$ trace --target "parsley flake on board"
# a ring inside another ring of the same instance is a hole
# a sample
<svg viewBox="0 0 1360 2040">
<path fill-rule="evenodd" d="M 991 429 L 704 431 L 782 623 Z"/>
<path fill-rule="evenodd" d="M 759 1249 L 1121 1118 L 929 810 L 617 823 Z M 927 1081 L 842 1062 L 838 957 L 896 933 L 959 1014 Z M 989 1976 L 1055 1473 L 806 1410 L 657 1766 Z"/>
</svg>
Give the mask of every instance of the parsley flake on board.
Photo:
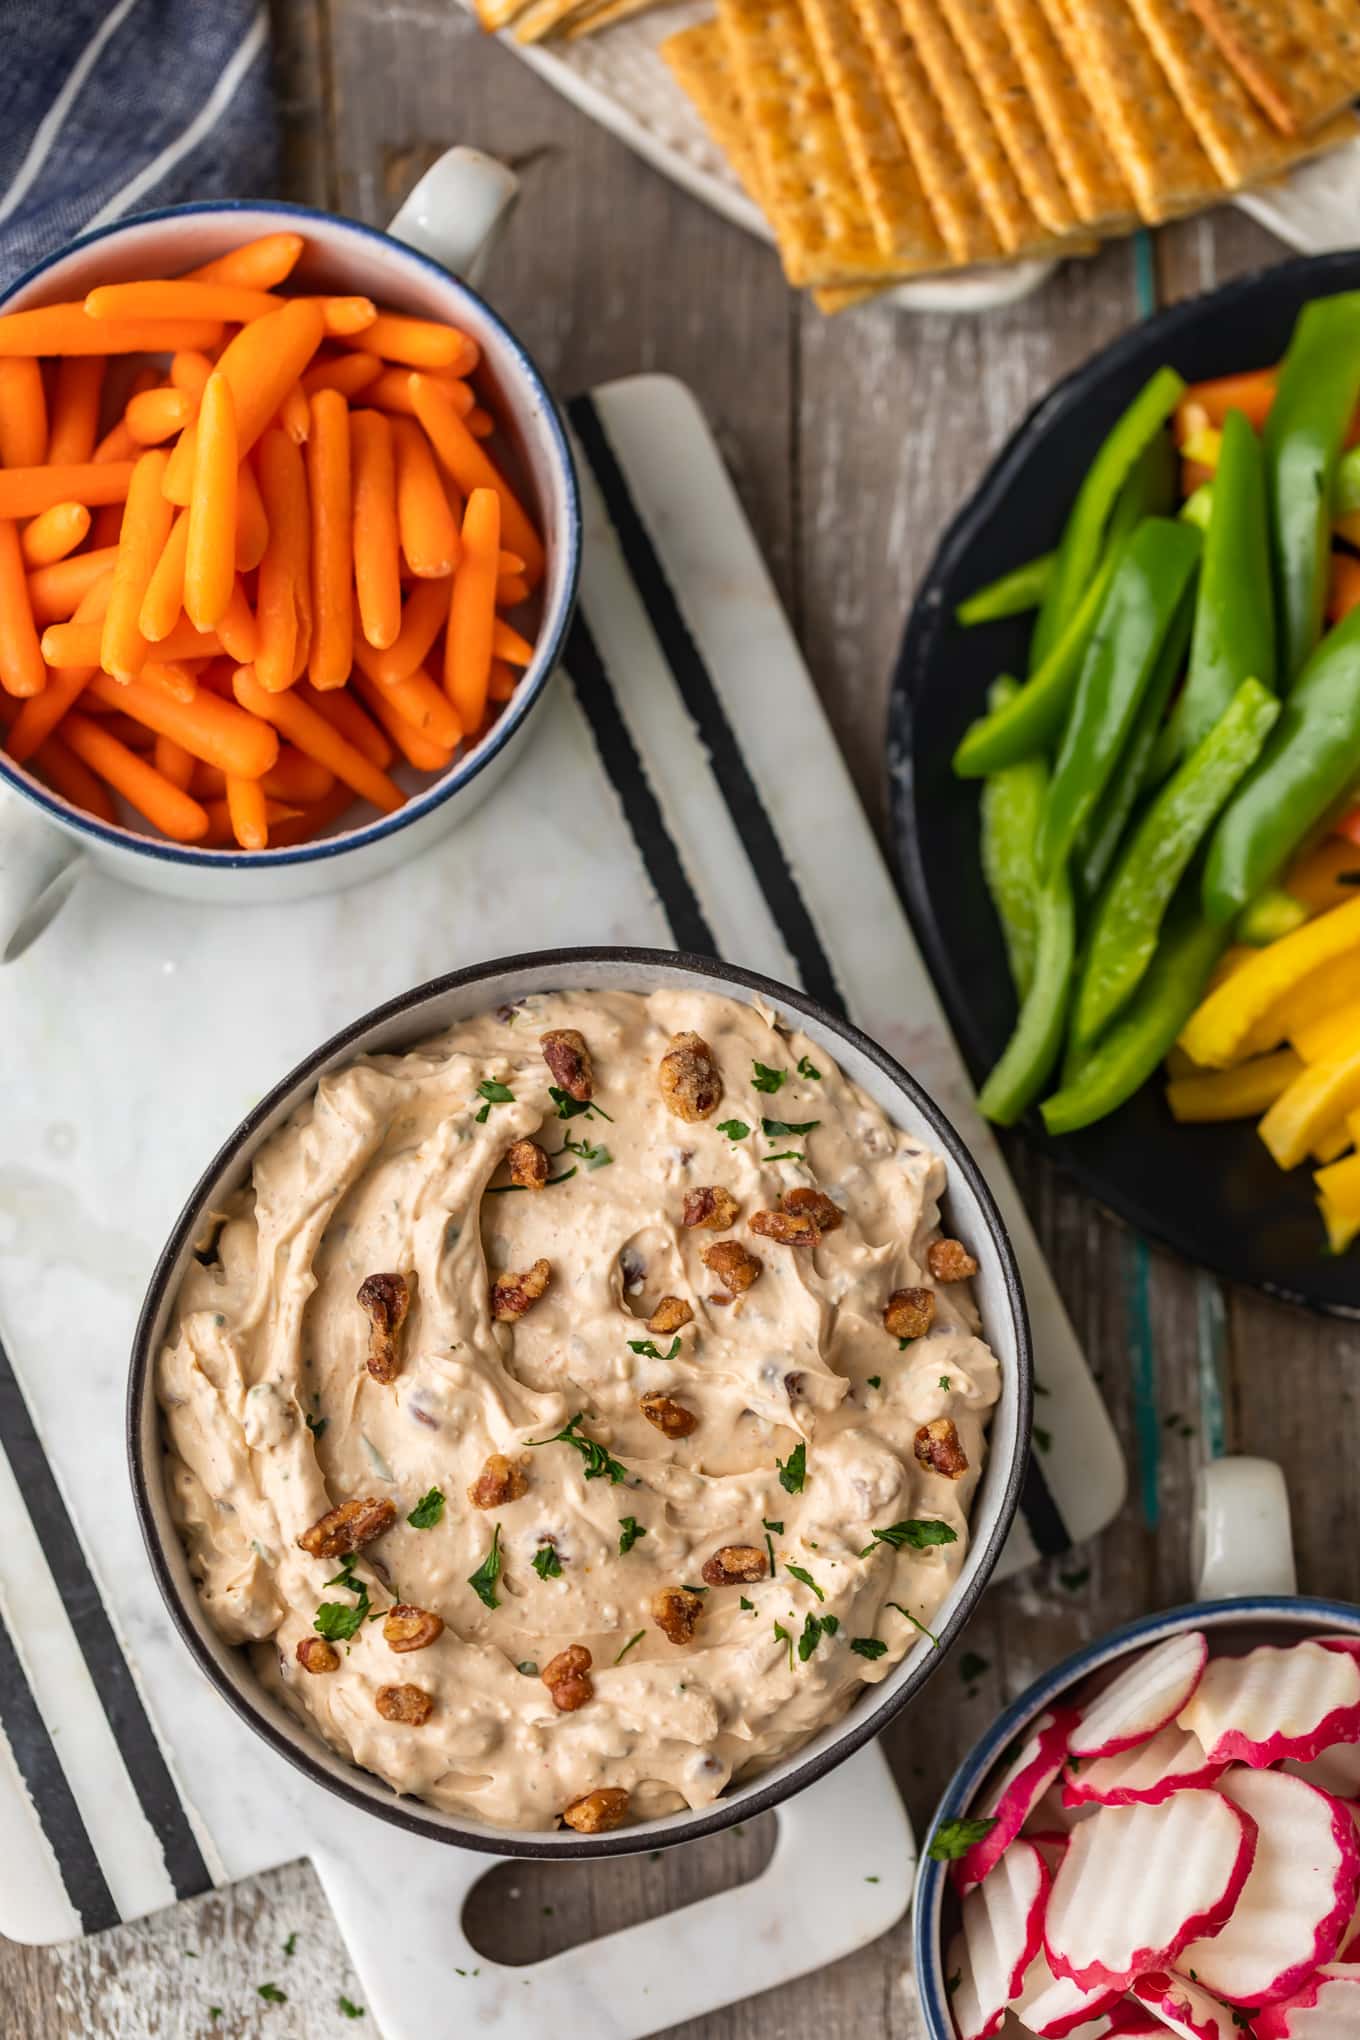
<svg viewBox="0 0 1360 2040">
<path fill-rule="evenodd" d="M 267 1982 L 257 1987 L 257 1994 L 265 2001 L 274 2004 L 282 2004 L 287 2002 L 287 1995 L 272 1982 Z"/>
<path fill-rule="evenodd" d="M 629 1515 L 620 1519 L 619 1556 L 626 1555 L 640 1538 L 645 1537 L 648 1533 L 645 1527 L 640 1525 L 634 1516 Z"/>
<path fill-rule="evenodd" d="M 546 1439 L 528 1442 L 531 1448 L 558 1442 L 568 1444 L 582 1456 L 584 1463 L 584 1478 L 588 1480 L 607 1477 L 612 1484 L 620 1484 L 628 1479 L 627 1469 L 609 1454 L 603 1446 L 578 1431 L 584 1412 L 577 1412 L 562 1431 Z"/>
<path fill-rule="evenodd" d="M 974 1844 L 981 1841 L 997 1824 L 996 1818 L 957 1818 L 939 1823 L 929 1841 L 927 1853 L 932 1862 L 949 1862 L 961 1859 Z"/>
<path fill-rule="evenodd" d="M 752 1130 L 746 1122 L 733 1118 L 717 1123 L 717 1130 L 727 1136 L 731 1141 L 736 1142 L 747 1138 Z"/>
<path fill-rule="evenodd" d="M 644 1357 L 669 1361 L 674 1359 L 680 1350 L 681 1340 L 677 1334 L 669 1350 L 663 1356 L 652 1340 L 632 1341 L 627 1342 L 631 1351 Z"/>
<path fill-rule="evenodd" d="M 833 1615 L 818 1617 L 810 1612 L 806 1617 L 797 1648 L 799 1661 L 806 1663 L 817 1648 L 824 1635 L 834 1635 L 839 1628 L 839 1619 Z"/>
<path fill-rule="evenodd" d="M 445 1497 L 442 1490 L 432 1486 L 420 1499 L 407 1517 L 407 1521 L 410 1526 L 421 1530 L 433 1527 L 439 1523 L 444 1513 Z"/>
<path fill-rule="evenodd" d="M 935 1647 L 939 1649 L 939 1638 L 926 1627 L 923 1623 L 900 1604 L 891 1601 L 886 1604 L 904 1617 L 912 1627 L 928 1638 Z"/>
<path fill-rule="evenodd" d="M 787 1072 L 766 1065 L 757 1060 L 753 1062 L 752 1087 L 759 1092 L 770 1094 L 777 1093 L 787 1079 Z"/>
<path fill-rule="evenodd" d="M 614 1660 L 615 1665 L 621 1663 L 623 1659 L 645 1635 L 645 1630 L 639 1630 L 626 1642 Z"/>
<path fill-rule="evenodd" d="M 531 1562 L 534 1570 L 541 1579 L 557 1578 L 562 1576 L 563 1569 L 560 1557 L 552 1543 L 543 1543 L 535 1554 Z"/>
<path fill-rule="evenodd" d="M 582 1115 L 593 1116 L 597 1114 L 602 1118 L 612 1123 L 612 1116 L 594 1100 L 576 1100 L 565 1090 L 555 1086 L 549 1086 L 549 1095 L 557 1109 L 557 1118 L 563 1121 L 570 1120 Z"/>
<path fill-rule="evenodd" d="M 344 1560 L 341 1571 L 324 1584 L 340 1586 L 357 1597 L 355 1605 L 350 1607 L 338 1602 L 324 1602 L 318 1607 L 314 1622 L 316 1632 L 330 1642 L 349 1641 L 358 1633 L 370 1611 L 371 1603 L 366 1583 L 355 1577 L 353 1569 L 358 1555 L 352 1552 Z"/>
<path fill-rule="evenodd" d="M 802 1493 L 806 1476 L 806 1441 L 800 1440 L 786 1461 L 776 1460 L 780 1484 L 790 1494 Z"/>
<path fill-rule="evenodd" d="M 766 1137 L 775 1139 L 790 1136 L 799 1137 L 808 1135 L 820 1125 L 820 1120 L 797 1123 L 762 1117 L 761 1126 Z"/>
<path fill-rule="evenodd" d="M 294 1930 L 287 1936 L 283 1944 L 283 1952 L 286 1957 L 292 1957 L 295 1952 L 297 1943 L 297 1934 Z"/>
<path fill-rule="evenodd" d="M 797 1065 L 797 1073 L 806 1080 L 815 1081 L 821 1081 L 822 1073 L 810 1060 L 805 1054 L 800 1059 Z"/>
<path fill-rule="evenodd" d="M 343 1994 L 338 1996 L 338 2007 L 343 2016 L 351 2020 L 365 2017 L 365 2008 L 356 2004 Z"/>
<path fill-rule="evenodd" d="M 486 1123 L 492 1105 L 514 1102 L 514 1093 L 505 1085 L 497 1080 L 485 1079 L 477 1086 L 477 1095 L 485 1101 L 475 1116 L 476 1123 Z"/>
<path fill-rule="evenodd" d="M 319 1442 L 327 1427 L 329 1419 L 325 1418 L 316 1418 L 310 1414 L 305 1417 L 306 1426 L 315 1438 Z"/>
<path fill-rule="evenodd" d="M 787 1645 L 789 1669 L 792 1673 L 794 1666 L 794 1640 L 789 1631 L 779 1622 L 774 1622 L 773 1627 L 775 1639 Z"/>
<path fill-rule="evenodd" d="M 823 1591 L 808 1571 L 802 1567 L 786 1561 L 786 1571 L 801 1583 L 807 1586 L 816 1596 L 820 1603 L 826 1599 Z"/>
<path fill-rule="evenodd" d="M 872 1535 L 875 1543 L 882 1543 L 899 1550 L 905 1547 L 920 1551 L 934 1546 L 947 1545 L 957 1541 L 957 1534 L 948 1524 L 932 1519 L 906 1519 L 885 1529 L 874 1529 Z M 874 1543 L 859 1553 L 862 1558 L 873 1553 Z"/>
<path fill-rule="evenodd" d="M 487 1609 L 494 1610 L 501 1604 L 495 1589 L 501 1574 L 502 1558 L 500 1547 L 500 1526 L 498 1522 L 494 1527 L 491 1546 L 484 1560 L 467 1581 Z"/>
<path fill-rule="evenodd" d="M 852 1652 L 868 1660 L 877 1660 L 886 1654 L 888 1647 L 887 1643 L 874 1637 L 858 1637 L 851 1639 L 850 1648 Z"/>
</svg>

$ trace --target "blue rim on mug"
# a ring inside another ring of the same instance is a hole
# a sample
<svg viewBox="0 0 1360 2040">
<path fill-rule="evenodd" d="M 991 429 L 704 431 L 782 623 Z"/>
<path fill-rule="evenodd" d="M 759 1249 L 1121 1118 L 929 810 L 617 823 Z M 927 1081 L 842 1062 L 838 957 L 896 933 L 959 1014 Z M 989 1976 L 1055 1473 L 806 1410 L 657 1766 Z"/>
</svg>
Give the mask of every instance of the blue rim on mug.
<svg viewBox="0 0 1360 2040">
<path fill-rule="evenodd" d="M 501 753 L 532 712 L 559 661 L 576 605 L 582 553 L 582 520 L 578 472 L 561 412 L 533 358 L 481 294 L 431 257 L 383 230 L 343 215 L 289 201 L 220 200 L 184 203 L 136 213 L 76 238 L 29 268 L 0 294 L 0 312 L 21 291 L 66 258 L 131 229 L 186 217 L 213 217 L 243 213 L 275 215 L 288 220 L 317 221 L 394 252 L 471 301 L 497 331 L 541 408 L 564 483 L 566 518 L 562 542 L 568 566 L 554 608 L 543 620 L 534 657 L 513 697 L 481 745 L 393 813 L 307 845 L 246 853 L 171 843 L 104 822 L 69 803 L 18 767 L 0 749 L 0 781 L 62 824 L 97 842 L 168 863 L 211 870 L 234 869 L 276 870 L 286 866 L 314 863 L 372 844 L 420 820 L 462 791 Z"/>
<path fill-rule="evenodd" d="M 965 1816 L 1011 1742 L 1023 1736 L 1040 1713 L 1076 1685 L 1135 1647 L 1145 1647 L 1185 1630 L 1278 1622 L 1309 1631 L 1342 1627 L 1360 1636 L 1360 1605 L 1291 1594 L 1201 1601 L 1140 1618 L 1077 1651 L 1035 1681 L 1002 1713 L 957 1768 L 934 1813 L 923 1840 L 913 1905 L 913 1964 L 917 1994 L 931 2040 L 957 2040 L 949 2005 L 941 1931 L 943 1907 L 948 1887 L 948 1865 L 931 1860 L 925 1849 L 938 1823 Z"/>
</svg>

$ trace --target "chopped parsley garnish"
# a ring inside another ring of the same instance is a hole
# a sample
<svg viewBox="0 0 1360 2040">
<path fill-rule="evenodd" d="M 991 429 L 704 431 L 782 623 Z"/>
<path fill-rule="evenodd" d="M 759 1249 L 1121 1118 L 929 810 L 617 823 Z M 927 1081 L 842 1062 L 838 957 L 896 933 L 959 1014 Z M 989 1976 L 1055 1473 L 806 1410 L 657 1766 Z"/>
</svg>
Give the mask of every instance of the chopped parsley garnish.
<svg viewBox="0 0 1360 2040">
<path fill-rule="evenodd" d="M 858 1637 L 850 1640 L 850 1648 L 852 1652 L 868 1660 L 877 1660 L 886 1654 L 888 1647 L 887 1643 L 874 1637 Z"/>
<path fill-rule="evenodd" d="M 530 1186 L 523 1184 L 511 1183 L 497 1186 L 489 1186 L 485 1194 L 508 1194 L 525 1190 Z M 577 1172 L 576 1165 L 556 1175 L 546 1178 L 542 1187 L 550 1187 L 573 1178 Z"/>
<path fill-rule="evenodd" d="M 946 1993 L 951 1996 L 956 1993 L 962 1983 L 962 1970 L 957 1970 L 946 1979 Z"/>
<path fill-rule="evenodd" d="M 875 1542 L 885 1544 L 899 1550 L 905 1547 L 920 1551 L 933 1546 L 947 1545 L 957 1541 L 957 1534 L 948 1524 L 932 1519 L 906 1519 L 885 1529 L 874 1529 L 872 1535 Z M 861 1558 L 870 1555 L 874 1547 L 872 1543 L 860 1553 Z"/>
<path fill-rule="evenodd" d="M 833 1615 L 819 1617 L 810 1613 L 806 1617 L 797 1648 L 800 1662 L 807 1662 L 824 1636 L 834 1635 L 839 1628 L 839 1619 Z"/>
<path fill-rule="evenodd" d="M 566 1443 L 581 1454 L 584 1462 L 584 1478 L 588 1480 L 607 1477 L 612 1484 L 621 1484 L 628 1479 L 627 1469 L 609 1454 L 602 1445 L 580 1433 L 579 1428 L 584 1412 L 577 1412 L 562 1431 L 544 1440 L 528 1441 L 532 1448 L 556 1442 Z"/>
<path fill-rule="evenodd" d="M 795 1150 L 786 1150 L 780 1152 L 768 1154 L 765 1159 L 768 1163 L 772 1163 L 790 1160 L 799 1163 L 804 1163 L 806 1158 L 802 1152 Z"/>
<path fill-rule="evenodd" d="M 674 1360 L 682 1345 L 678 1334 L 673 1340 L 671 1347 L 665 1354 L 661 1354 L 654 1342 L 648 1340 L 627 1342 L 631 1351 L 644 1357 L 661 1360 Z"/>
<path fill-rule="evenodd" d="M 787 1072 L 766 1065 L 757 1060 L 753 1062 L 752 1087 L 761 1093 L 771 1094 L 777 1093 L 787 1079 Z"/>
<path fill-rule="evenodd" d="M 822 1073 L 805 1054 L 797 1064 L 797 1073 L 806 1080 L 820 1081 Z"/>
<path fill-rule="evenodd" d="M 437 1487 L 432 1487 L 420 1499 L 407 1517 L 407 1521 L 410 1526 L 421 1530 L 433 1527 L 439 1523 L 444 1513 L 445 1499 L 444 1492 Z"/>
<path fill-rule="evenodd" d="M 740 1119 L 732 1118 L 721 1122 L 717 1122 L 717 1130 L 727 1136 L 731 1141 L 736 1142 L 747 1138 L 751 1131 L 750 1125 Z"/>
<path fill-rule="evenodd" d="M 366 1583 L 355 1577 L 353 1570 L 357 1555 L 351 1552 L 344 1560 L 341 1571 L 325 1584 L 340 1586 L 357 1597 L 355 1605 L 351 1607 L 338 1602 L 324 1602 L 318 1606 L 313 1628 L 328 1642 L 349 1641 L 358 1633 L 370 1610 L 371 1604 Z"/>
<path fill-rule="evenodd" d="M 645 1630 L 640 1630 L 634 1633 L 621 1649 L 613 1662 L 617 1665 L 645 1635 Z"/>
<path fill-rule="evenodd" d="M 552 1085 L 549 1089 L 549 1095 L 556 1107 L 558 1120 L 567 1121 L 582 1115 L 590 1116 L 596 1114 L 612 1123 L 612 1116 L 594 1100 L 576 1100 L 568 1091 Z"/>
<path fill-rule="evenodd" d="M 867 1385 L 877 1390 L 881 1385 L 881 1376 L 877 1375 L 868 1378 Z"/>
<path fill-rule="evenodd" d="M 292 1957 L 295 1952 L 297 1943 L 297 1934 L 294 1930 L 287 1936 L 283 1944 L 283 1952 L 286 1957 Z"/>
<path fill-rule="evenodd" d="M 630 1515 L 620 1518 L 619 1556 L 626 1555 L 638 1540 L 648 1534 L 646 1528 L 638 1523 L 634 1516 Z"/>
<path fill-rule="evenodd" d="M 532 1566 L 541 1579 L 557 1578 L 562 1576 L 563 1569 L 560 1557 L 552 1543 L 543 1543 L 535 1554 L 532 1560 Z"/>
<path fill-rule="evenodd" d="M 959 1818 L 941 1822 L 936 1828 L 929 1841 L 927 1852 L 930 1859 L 937 1862 L 959 1861 L 975 1843 L 981 1841 L 997 1824 L 996 1818 Z"/>
<path fill-rule="evenodd" d="M 762 1118 L 761 1124 L 764 1134 L 771 1139 L 792 1136 L 805 1136 L 820 1126 L 820 1120 L 797 1123 L 767 1118 Z"/>
<path fill-rule="evenodd" d="M 267 2002 L 275 2004 L 282 2004 L 287 2002 L 287 1995 L 272 1982 L 267 1982 L 257 1987 L 257 1994 Z"/>
<path fill-rule="evenodd" d="M 785 1527 L 783 1520 L 762 1519 L 764 1530 L 783 1536 Z"/>
<path fill-rule="evenodd" d="M 603 1145 L 593 1144 L 587 1140 L 576 1140 L 564 1135 L 563 1146 L 559 1153 L 569 1152 L 577 1156 L 591 1171 L 611 1164 L 613 1160 L 611 1152 Z"/>
<path fill-rule="evenodd" d="M 357 2004 L 341 1993 L 338 1998 L 338 2007 L 343 2016 L 351 2020 L 365 2017 L 365 2009 Z"/>
<path fill-rule="evenodd" d="M 748 1612 L 755 1612 L 755 1604 L 743 1594 L 740 1598 L 739 1605 L 742 1610 Z"/>
<path fill-rule="evenodd" d="M 475 1116 L 476 1123 L 486 1123 L 492 1105 L 514 1102 L 514 1093 L 505 1085 L 497 1080 L 485 1079 L 477 1086 L 477 1095 L 485 1101 Z"/>
<path fill-rule="evenodd" d="M 317 1441 L 323 1436 L 328 1424 L 328 1418 L 317 1418 L 307 1413 L 305 1420 L 307 1427 Z"/>
<path fill-rule="evenodd" d="M 500 1523 L 494 1527 L 491 1546 L 486 1557 L 467 1582 L 488 1609 L 495 1610 L 500 1604 L 496 1586 L 501 1574 L 502 1558 L 500 1547 Z"/>
<path fill-rule="evenodd" d="M 952 1378 L 948 1375 L 942 1375 L 939 1379 L 938 1384 L 942 1391 L 947 1393 L 952 1391 Z"/>
<path fill-rule="evenodd" d="M 903 1616 L 913 1627 L 928 1638 L 936 1648 L 939 1648 L 939 1638 L 912 1614 L 900 1604 L 891 1601 L 886 1604 Z"/>
<path fill-rule="evenodd" d="M 775 1622 L 773 1628 L 775 1639 L 787 1645 L 789 1669 L 792 1673 L 794 1666 L 794 1640 L 789 1631 L 780 1622 Z"/>
<path fill-rule="evenodd" d="M 800 1566 L 786 1561 L 786 1571 L 793 1577 L 813 1591 L 819 1601 L 825 1601 L 825 1594 L 807 1570 Z"/>
<path fill-rule="evenodd" d="M 899 1351 L 905 1351 L 910 1344 L 914 1342 L 915 1335 L 899 1337 L 898 1341 Z"/>
<path fill-rule="evenodd" d="M 776 1460 L 780 1483 L 786 1492 L 794 1495 L 803 1491 L 806 1475 L 806 1442 L 801 1439 L 786 1461 Z"/>
</svg>

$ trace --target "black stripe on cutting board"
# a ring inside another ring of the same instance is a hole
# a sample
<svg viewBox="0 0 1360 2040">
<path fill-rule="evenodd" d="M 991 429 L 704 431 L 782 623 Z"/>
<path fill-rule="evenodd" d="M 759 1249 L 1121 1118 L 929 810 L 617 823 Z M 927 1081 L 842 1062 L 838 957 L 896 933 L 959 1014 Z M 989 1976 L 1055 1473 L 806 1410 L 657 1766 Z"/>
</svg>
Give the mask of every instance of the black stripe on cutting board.
<svg viewBox="0 0 1360 2040">
<path fill-rule="evenodd" d="M 211 1878 L 109 1618 L 4 1347 L 0 1343 L 0 1444 L 13 1472 L 129 1776 L 147 1820 L 159 1839 L 168 1873 L 178 1898 L 189 1897 L 213 1887 Z"/>
<path fill-rule="evenodd" d="M 566 665 L 580 705 L 590 727 L 603 767 L 616 793 L 650 881 L 660 901 L 678 949 L 717 956 L 715 937 L 704 915 L 676 843 L 665 824 L 645 766 L 620 711 L 617 696 L 584 613 L 578 608 L 567 644 Z"/>
<path fill-rule="evenodd" d="M 117 1925 L 120 1917 L 75 1799 L 7 1628 L 0 1618 L 0 1692 L 4 1699 L 4 1732 L 44 1834 L 56 1858 L 62 1883 L 87 1935 Z"/>
<path fill-rule="evenodd" d="M 569 417 L 588 460 L 654 634 L 709 757 L 711 771 L 771 913 L 808 994 L 844 1018 L 846 1004 L 787 857 L 747 765 L 718 694 L 640 514 L 592 398 L 583 394 L 568 404 Z"/>
<path fill-rule="evenodd" d="M 1040 1555 L 1046 1557 L 1061 1555 L 1070 1549 L 1073 1541 L 1065 1525 L 1040 1464 L 1037 1445 L 1031 1449 L 1020 1498 L 1020 1511 Z"/>
</svg>

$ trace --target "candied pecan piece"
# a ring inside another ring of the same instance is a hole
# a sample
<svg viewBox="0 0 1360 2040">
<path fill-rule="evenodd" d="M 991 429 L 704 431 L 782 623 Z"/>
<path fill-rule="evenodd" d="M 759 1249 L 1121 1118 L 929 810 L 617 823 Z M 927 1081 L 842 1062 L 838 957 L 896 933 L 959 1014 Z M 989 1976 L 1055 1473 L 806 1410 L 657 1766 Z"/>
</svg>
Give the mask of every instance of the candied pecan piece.
<svg viewBox="0 0 1360 2040">
<path fill-rule="evenodd" d="M 739 1212 L 738 1199 L 723 1186 L 703 1186 L 686 1191 L 681 1221 L 685 1227 L 724 1231 L 734 1224 Z"/>
<path fill-rule="evenodd" d="M 524 1316 L 547 1290 L 551 1276 L 550 1262 L 540 1257 L 527 1272 L 506 1271 L 497 1277 L 492 1288 L 492 1315 L 497 1322 L 513 1323 Z"/>
<path fill-rule="evenodd" d="M 684 1121 L 694 1122 L 709 1118 L 722 1098 L 721 1076 L 711 1048 L 702 1036 L 691 1030 L 673 1036 L 657 1070 L 661 1092 L 670 1111 Z"/>
<path fill-rule="evenodd" d="M 394 1652 L 403 1653 L 422 1649 L 434 1643 L 445 1628 L 443 1620 L 438 1614 L 412 1604 L 398 1603 L 388 1610 L 383 1627 L 384 1640 Z"/>
<path fill-rule="evenodd" d="M 646 1330 L 665 1335 L 676 1331 L 693 1321 L 693 1309 L 686 1300 L 672 1295 L 662 1297 L 656 1308 L 646 1322 Z"/>
<path fill-rule="evenodd" d="M 808 1188 L 797 1188 L 783 1193 L 776 1211 L 756 1211 L 749 1220 L 752 1231 L 791 1246 L 818 1245 L 826 1234 L 840 1228 L 844 1216 L 831 1198 L 819 1190 Z"/>
<path fill-rule="evenodd" d="M 386 1532 L 396 1520 L 397 1509 L 390 1500 L 368 1497 L 347 1500 L 321 1517 L 297 1538 L 297 1544 L 314 1558 L 328 1559 L 343 1556 L 358 1550 Z"/>
<path fill-rule="evenodd" d="M 512 1185 L 535 1192 L 544 1187 L 549 1176 L 549 1160 L 545 1150 L 535 1141 L 525 1138 L 516 1141 L 509 1147 L 504 1158 L 509 1172 Z"/>
<path fill-rule="evenodd" d="M 651 1611 L 656 1624 L 673 1644 L 684 1645 L 691 1641 L 703 1611 L 703 1597 L 693 1589 L 681 1586 L 663 1588 L 652 1596 Z"/>
<path fill-rule="evenodd" d="M 577 1029 L 559 1029 L 546 1032 L 539 1038 L 543 1055 L 557 1086 L 577 1102 L 589 1102 L 593 1095 L 593 1066 L 590 1051 L 583 1035 Z"/>
<path fill-rule="evenodd" d="M 712 1243 L 704 1249 L 701 1256 L 705 1266 L 735 1294 L 750 1288 L 763 1272 L 763 1263 L 740 1242 L 735 1240 L 723 1240 Z"/>
<path fill-rule="evenodd" d="M 956 1239 L 945 1237 L 932 1242 L 927 1251 L 927 1263 L 930 1274 L 939 1282 L 950 1283 L 970 1279 L 979 1272 L 978 1260 Z"/>
<path fill-rule="evenodd" d="M 619 1788 L 598 1788 L 580 1797 L 565 1808 L 561 1816 L 565 1824 L 583 1834 L 606 1832 L 620 1827 L 629 1818 L 630 1804 L 628 1791 Z"/>
<path fill-rule="evenodd" d="M 698 1417 L 683 1405 L 659 1392 L 649 1392 L 640 1397 L 639 1406 L 643 1415 L 669 1439 L 678 1439 L 693 1433 L 699 1422 Z"/>
<path fill-rule="evenodd" d="M 296 1647 L 296 1659 L 306 1672 L 313 1674 L 325 1674 L 337 1669 L 340 1662 L 339 1654 L 330 1643 L 318 1635 L 301 1638 Z"/>
<path fill-rule="evenodd" d="M 376 1709 L 385 1720 L 416 1726 L 422 1725 L 429 1719 L 434 1707 L 433 1696 L 418 1686 L 408 1683 L 385 1685 L 379 1688 L 375 1697 Z"/>
<path fill-rule="evenodd" d="M 969 1463 L 963 1450 L 955 1423 L 950 1417 L 940 1417 L 920 1427 L 915 1434 L 914 1449 L 916 1459 L 924 1468 L 956 1481 L 968 1470 Z"/>
<path fill-rule="evenodd" d="M 523 1464 L 510 1460 L 505 1454 L 493 1453 L 486 1460 L 476 1480 L 467 1490 L 469 1499 L 477 1509 L 491 1509 L 505 1506 L 523 1496 L 528 1488 L 528 1475 Z"/>
<path fill-rule="evenodd" d="M 893 1290 L 884 1308 L 882 1315 L 885 1330 L 892 1336 L 908 1340 L 925 1336 L 933 1324 L 936 1308 L 935 1293 L 928 1288 L 909 1287 Z"/>
<path fill-rule="evenodd" d="M 589 1675 L 592 1662 L 592 1653 L 584 1645 L 572 1644 L 561 1651 L 544 1666 L 540 1675 L 551 1696 L 555 1708 L 564 1712 L 576 1711 L 594 1697 L 594 1685 Z"/>
<path fill-rule="evenodd" d="M 765 1577 L 767 1569 L 767 1554 L 756 1546 L 728 1545 L 720 1548 L 703 1564 L 701 1576 L 706 1584 L 713 1586 L 755 1582 Z"/>
<path fill-rule="evenodd" d="M 357 1292 L 357 1300 L 370 1321 L 367 1369 L 374 1379 L 386 1385 L 395 1378 L 400 1366 L 398 1339 L 410 1307 L 409 1284 L 401 1273 L 375 1273 L 366 1278 Z"/>
</svg>

